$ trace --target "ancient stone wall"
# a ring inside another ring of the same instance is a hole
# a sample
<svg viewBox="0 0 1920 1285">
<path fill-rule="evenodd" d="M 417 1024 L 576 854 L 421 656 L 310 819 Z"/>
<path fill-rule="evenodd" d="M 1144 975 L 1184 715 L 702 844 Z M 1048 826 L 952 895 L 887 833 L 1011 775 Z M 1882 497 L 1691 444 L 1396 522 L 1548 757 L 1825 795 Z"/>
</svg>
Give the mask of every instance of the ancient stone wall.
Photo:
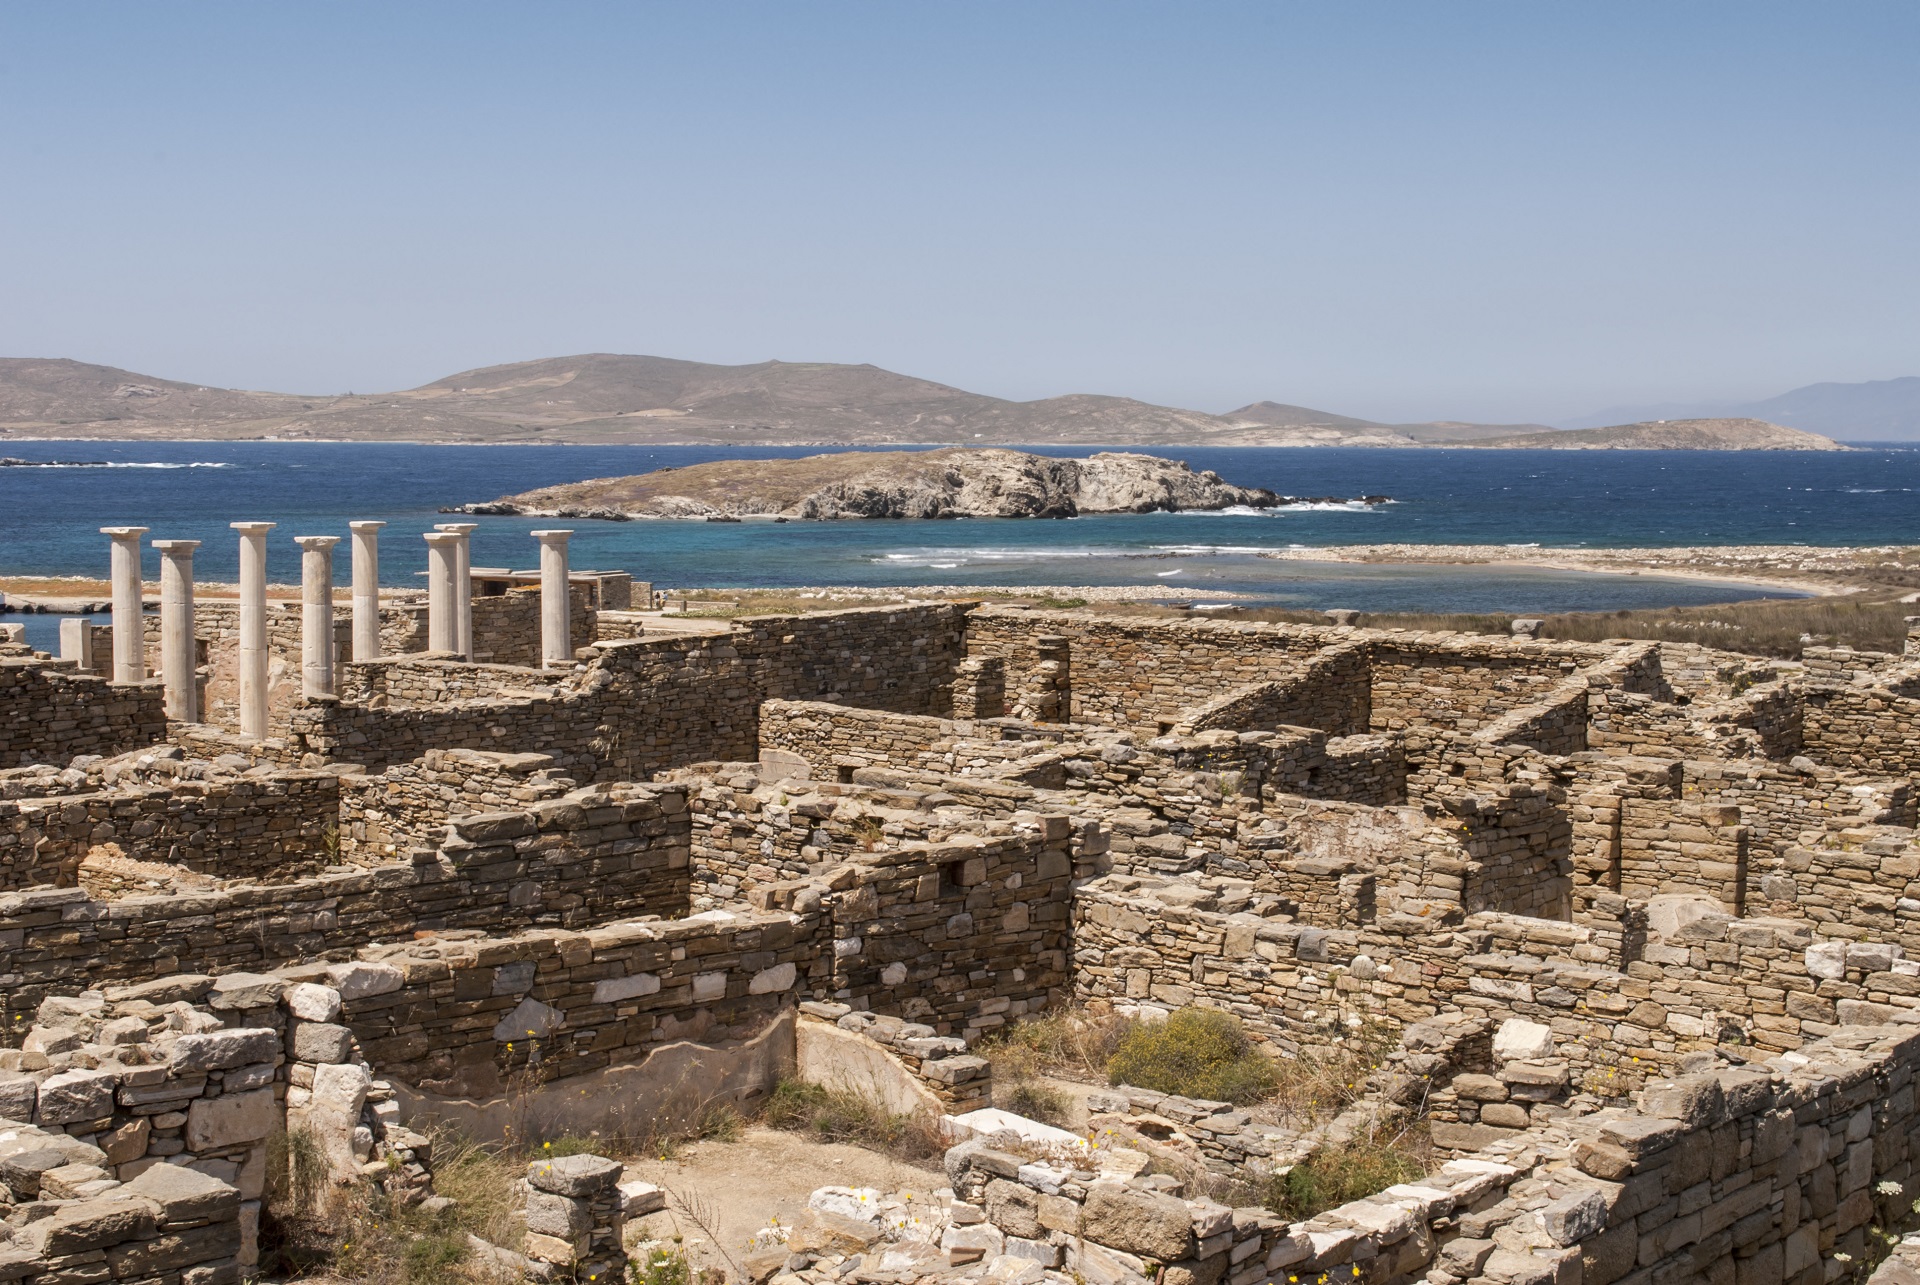
<svg viewBox="0 0 1920 1285">
<path fill-rule="evenodd" d="M 75 673 L 62 663 L 22 659 L 0 659 L 0 768 L 32 764 L 64 765 L 80 755 L 112 755 L 161 742 L 166 734 L 162 685 L 157 682 L 126 686 L 110 684 L 105 678 Z"/>
<path fill-rule="evenodd" d="M 1297 675 L 1266 681 L 1225 694 L 1188 712 L 1173 730 L 1185 735 L 1212 729 L 1242 730 L 1273 730 L 1286 725 L 1318 729 L 1334 737 L 1364 733 L 1369 729 L 1370 703 L 1369 652 L 1363 644 L 1335 644 L 1314 655 Z"/>
<path fill-rule="evenodd" d="M 536 587 L 513 589 L 504 594 L 476 596 L 472 599 L 474 662 L 540 669 L 543 659 L 540 590 Z M 569 585 L 569 629 L 571 650 L 576 651 L 595 642 L 599 632 L 591 585 L 575 581 Z"/>
<path fill-rule="evenodd" d="M 544 1081 L 642 1060 L 653 1048 L 678 1039 L 717 1043 L 754 1034 L 808 989 L 810 973 L 828 970 L 819 913 L 742 915 L 722 921 L 618 922 L 580 932 L 534 931 L 516 936 L 420 943 L 364 952 L 365 960 L 331 966 L 327 973 L 343 998 L 342 1018 L 372 1062 L 414 1088 L 443 1095 L 482 1098 L 501 1094 L 517 1076 L 530 1074 Z M 644 1139 L 646 1120 L 619 1121 Z"/>
<path fill-rule="evenodd" d="M 82 863 L 93 849 L 110 846 L 134 860 L 165 863 L 225 879 L 276 879 L 312 873 L 337 859 L 340 810 L 339 778 L 330 773 L 286 771 L 262 775 L 226 776 L 52 799 L 0 802 L 0 887 L 15 889 L 43 885 L 72 886 Z"/>
<path fill-rule="evenodd" d="M 829 781 L 867 767 L 894 766 L 965 775 L 991 773 L 1010 763 L 1029 758 L 1041 747 L 1032 737 L 1049 743 L 1069 734 L 1067 728 L 1050 728 L 1010 719 L 958 720 L 856 708 L 827 702 L 768 700 L 759 709 L 759 751 L 778 750 L 804 761 L 818 778 Z"/>
<path fill-rule="evenodd" d="M 380 768 L 440 748 L 510 748 L 554 754 L 558 765 L 581 780 L 643 779 L 654 772 L 698 761 L 748 761 L 758 753 L 758 708 L 765 699 L 823 700 L 906 713 L 945 714 L 954 666 L 962 654 L 962 609 L 951 604 L 744 619 L 729 634 L 676 636 L 597 644 L 585 670 L 556 679 L 550 695 L 536 695 L 527 670 L 500 668 L 494 697 L 472 691 L 474 667 L 438 663 L 388 667 L 383 689 L 353 686 L 339 703 L 312 703 L 295 714 L 295 737 L 308 751 Z M 396 690 L 400 671 L 445 674 L 445 694 L 431 705 L 415 695 L 415 685 Z"/>
<path fill-rule="evenodd" d="M 211 891 L 97 901 L 78 889 L 35 889 L 0 895 L 0 980 L 10 1008 L 33 1007 L 41 997 L 186 970 L 209 973 L 277 966 L 294 960 L 347 952 L 429 929 L 507 929 L 545 924 L 586 925 L 632 915 L 685 913 L 688 894 L 688 824 L 683 790 L 673 787 L 593 787 L 523 812 L 477 814 L 456 820 L 440 849 L 416 851 L 411 860 L 352 873 L 321 875 L 274 885 L 237 885 Z"/>
<path fill-rule="evenodd" d="M 341 777 L 338 829 L 341 859 L 361 864 L 380 864 L 417 847 L 439 845 L 449 819 L 478 812 L 510 811 L 560 796 L 576 788 L 576 781 L 558 774 L 550 755 L 454 749 L 429 751 L 418 761 L 395 764 L 379 775 L 352 774 Z"/>
<path fill-rule="evenodd" d="M 1328 640 L 1327 632 L 1303 626 L 1244 624 L 1209 621 L 1124 621 L 1079 611 L 1027 611 L 991 607 L 975 609 L 966 622 L 969 657 L 996 657 L 1003 662 L 1007 692 L 1026 691 L 1039 658 L 1035 640 L 1042 634 L 1062 635 L 1070 641 L 1073 698 L 1072 721 L 1138 728 L 1149 736 L 1176 724 L 1186 710 L 1221 692 L 1295 675 Z"/>
<path fill-rule="evenodd" d="M 1920 741 L 1911 732 L 1920 722 L 1920 699 L 1896 694 L 1888 689 L 1808 683 L 1799 689 L 1804 708 L 1803 745 L 1806 753 L 1822 764 L 1868 773 L 1909 776 L 1920 774 Z"/>
</svg>

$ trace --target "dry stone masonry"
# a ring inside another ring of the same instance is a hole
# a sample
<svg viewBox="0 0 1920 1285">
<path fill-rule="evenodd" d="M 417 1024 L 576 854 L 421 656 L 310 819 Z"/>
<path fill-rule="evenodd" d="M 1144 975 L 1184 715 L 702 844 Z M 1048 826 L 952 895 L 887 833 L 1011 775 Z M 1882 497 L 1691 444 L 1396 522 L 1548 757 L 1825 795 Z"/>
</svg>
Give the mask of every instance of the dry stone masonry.
<svg viewBox="0 0 1920 1285">
<path fill-rule="evenodd" d="M 860 1084 L 949 1131 L 948 1189 L 914 1197 L 823 1189 L 804 1224 L 755 1247 L 746 1275 L 780 1284 L 924 1277 L 1024 1285 L 1267 1285 L 1275 1281 L 1524 1285 L 1828 1285 L 1875 1266 L 1894 1285 L 1912 1251 L 1879 1260 L 1912 1220 L 1920 1014 L 1920 845 L 1915 834 L 1920 658 L 1811 648 L 1801 663 L 1755 661 L 1698 647 L 1140 617 L 951 602 L 740 619 L 690 633 L 626 608 L 600 573 L 570 573 L 554 531 L 543 590 L 483 567 L 455 594 L 452 543 L 424 603 L 363 592 L 295 614 L 244 577 L 238 608 L 173 588 L 163 629 L 121 564 L 144 531 L 116 528 L 116 626 L 59 661 L 0 640 L 0 1092 L 1 1260 L 7 1279 L 237 1281 L 256 1261 L 264 1139 L 280 1128 L 313 1132 L 335 1178 L 429 1199 L 435 1120 L 484 1133 L 520 1107 L 622 1134 L 724 1101 L 751 1107 L 784 1075 Z M 1096 1145 L 996 1110 L 983 1037 L 1065 1003 L 1149 1019 L 1194 1006 L 1230 1011 L 1277 1058 L 1367 1038 L 1391 1050 L 1349 1113 L 1309 1129 L 1260 1123 L 1239 1109 L 1121 1086 L 1095 1098 Z M 524 1243 L 485 1251 L 515 1270 L 590 1279 L 624 1271 L 623 1220 L 652 1208 L 606 1160 L 572 1156 L 528 1170 Z M 1251 1205 L 1248 1190 L 1380 1120 L 1420 1115 L 1436 1147 L 1431 1173 L 1298 1223 Z M 376 524 L 358 525 L 355 568 L 375 555 Z"/>
</svg>

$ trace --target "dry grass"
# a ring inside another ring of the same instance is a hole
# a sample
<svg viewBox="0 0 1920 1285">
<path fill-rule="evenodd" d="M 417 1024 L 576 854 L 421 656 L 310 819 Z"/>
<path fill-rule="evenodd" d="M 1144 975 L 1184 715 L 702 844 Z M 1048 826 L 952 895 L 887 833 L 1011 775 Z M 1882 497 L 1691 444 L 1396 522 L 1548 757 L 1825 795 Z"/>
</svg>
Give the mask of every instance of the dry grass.
<svg viewBox="0 0 1920 1285">
<path fill-rule="evenodd" d="M 1367 1091 L 1369 1078 L 1399 1043 L 1398 1033 L 1379 1023 L 1365 1022 L 1318 1045 L 1301 1047 L 1293 1056 L 1274 1059 L 1275 1083 L 1268 1104 L 1278 1117 L 1301 1128 L 1331 1118 L 1361 1099 Z"/>
<path fill-rule="evenodd" d="M 914 1117 L 893 1114 L 871 1097 L 846 1089 L 831 1088 L 794 1079 L 783 1079 L 775 1088 L 765 1108 L 763 1119 L 771 1128 L 810 1133 L 822 1141 L 850 1143 L 905 1160 L 924 1160 L 941 1154 L 945 1148 L 933 1125 Z"/>
<path fill-rule="evenodd" d="M 1396 1184 L 1415 1181 L 1427 1173 L 1431 1145 L 1422 1126 L 1388 1139 L 1361 1137 L 1321 1149 L 1308 1160 L 1269 1180 L 1264 1204 L 1275 1213 L 1292 1221 L 1302 1220 L 1351 1201 L 1365 1198 Z"/>
<path fill-rule="evenodd" d="M 1063 1008 L 1038 1016 L 1021 1019 L 979 1042 L 975 1051 L 992 1063 L 996 1084 L 1003 1079 L 1014 1083 L 1029 1080 L 1041 1072 L 1086 1083 L 1107 1083 L 1107 1066 L 1120 1042 L 1134 1025 L 1133 1020 L 1109 1014 L 1095 1014 L 1081 1008 Z"/>
<path fill-rule="evenodd" d="M 435 1137 L 435 1190 L 455 1203 L 437 1216 L 389 1199 L 368 1183 L 337 1189 L 329 1185 L 319 1146 L 309 1133 L 281 1134 L 270 1141 L 266 1213 L 261 1232 L 262 1269 L 271 1275 L 324 1274 L 375 1285 L 479 1285 L 493 1278 L 471 1266 L 467 1234 L 511 1247 L 517 1236 L 513 1215 L 520 1203 L 515 1181 L 525 1173 L 522 1161 L 445 1131 Z"/>
<path fill-rule="evenodd" d="M 1163 1021 L 1135 1023 L 1119 1040 L 1107 1065 L 1108 1082 L 1196 1099 L 1248 1104 L 1266 1099 L 1276 1088 L 1274 1060 L 1257 1049 L 1238 1016 L 1210 1009 L 1190 1008 L 1176 1011 Z"/>
</svg>

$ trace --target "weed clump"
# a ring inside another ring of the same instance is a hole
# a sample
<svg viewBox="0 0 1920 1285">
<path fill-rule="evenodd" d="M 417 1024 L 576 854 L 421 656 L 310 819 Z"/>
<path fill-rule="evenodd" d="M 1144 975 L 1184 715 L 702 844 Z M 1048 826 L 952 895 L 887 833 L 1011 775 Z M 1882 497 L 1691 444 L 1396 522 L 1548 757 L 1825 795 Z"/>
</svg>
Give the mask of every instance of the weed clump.
<svg viewBox="0 0 1920 1285">
<path fill-rule="evenodd" d="M 844 1142 L 891 1153 L 902 1158 L 921 1159 L 938 1154 L 944 1149 L 933 1128 L 911 1116 L 893 1114 L 873 1098 L 851 1090 L 814 1084 L 794 1079 L 783 1079 L 777 1084 L 766 1105 L 763 1119 L 769 1127 L 799 1132 L 810 1132 L 823 1141 Z"/>
<path fill-rule="evenodd" d="M 1356 1138 L 1344 1143 L 1324 1147 L 1309 1159 L 1270 1179 L 1265 1201 L 1267 1209 L 1292 1221 L 1304 1220 L 1334 1207 L 1375 1194 L 1390 1186 L 1423 1178 L 1427 1168 L 1406 1138 L 1384 1141 L 1367 1138 Z"/>
<path fill-rule="evenodd" d="M 1237 1016 L 1212 1010 L 1191 1008 L 1177 1011 L 1162 1022 L 1134 1024 L 1122 1037 L 1105 1067 L 1110 1082 L 1193 1098 L 1243 1104 L 1260 1101 L 1272 1093 L 1277 1083 L 1272 1061 L 1256 1049 Z"/>
</svg>

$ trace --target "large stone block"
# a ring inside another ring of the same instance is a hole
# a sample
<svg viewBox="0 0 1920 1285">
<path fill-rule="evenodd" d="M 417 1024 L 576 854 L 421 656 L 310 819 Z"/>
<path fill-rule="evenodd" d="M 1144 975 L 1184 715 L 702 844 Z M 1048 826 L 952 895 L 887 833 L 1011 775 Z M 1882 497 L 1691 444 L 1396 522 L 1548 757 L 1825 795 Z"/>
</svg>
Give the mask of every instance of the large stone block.
<svg viewBox="0 0 1920 1285">
<path fill-rule="evenodd" d="M 292 1055 L 295 1061 L 315 1063 L 337 1063 L 347 1061 L 352 1054 L 352 1033 L 347 1027 L 333 1023 L 301 1021 L 294 1025 Z"/>
<path fill-rule="evenodd" d="M 404 975 L 399 968 L 389 964 L 353 961 L 329 966 L 328 978 L 343 1001 L 350 1002 L 396 991 L 404 984 Z"/>
<path fill-rule="evenodd" d="M 169 1060 L 176 1074 L 190 1074 L 233 1068 L 261 1062 L 271 1063 L 281 1052 L 280 1036 L 269 1028 L 235 1028 L 179 1036 L 168 1051 Z"/>
<path fill-rule="evenodd" d="M 117 1077 L 111 1071 L 88 1070 L 72 1070 L 49 1076 L 39 1087 L 36 1121 L 44 1125 L 59 1125 L 104 1119 L 112 1115 Z"/>
<path fill-rule="evenodd" d="M 195 1101 L 189 1108 L 186 1135 L 188 1149 L 197 1152 L 219 1149 L 262 1140 L 270 1134 L 280 1122 L 280 1113 L 271 1089 L 264 1088 L 248 1092 Z"/>
<path fill-rule="evenodd" d="M 581 1154 L 536 1162 L 528 1166 L 527 1180 L 537 1190 L 568 1197 L 589 1198 L 612 1191 L 618 1182 L 623 1167 L 617 1162 L 600 1156 Z"/>
<path fill-rule="evenodd" d="M 1098 1244 L 1166 1262 L 1185 1258 L 1191 1253 L 1191 1216 L 1184 1202 L 1161 1193 L 1139 1191 L 1104 1182 L 1091 1185 L 1084 1206 L 1084 1235 Z"/>
<path fill-rule="evenodd" d="M 141 1196 L 154 1202 L 160 1209 L 161 1227 L 215 1220 L 232 1212 L 240 1204 L 240 1193 L 236 1188 L 205 1173 L 179 1165 L 161 1164 L 147 1169 L 123 1187 L 123 1194 Z"/>
</svg>

